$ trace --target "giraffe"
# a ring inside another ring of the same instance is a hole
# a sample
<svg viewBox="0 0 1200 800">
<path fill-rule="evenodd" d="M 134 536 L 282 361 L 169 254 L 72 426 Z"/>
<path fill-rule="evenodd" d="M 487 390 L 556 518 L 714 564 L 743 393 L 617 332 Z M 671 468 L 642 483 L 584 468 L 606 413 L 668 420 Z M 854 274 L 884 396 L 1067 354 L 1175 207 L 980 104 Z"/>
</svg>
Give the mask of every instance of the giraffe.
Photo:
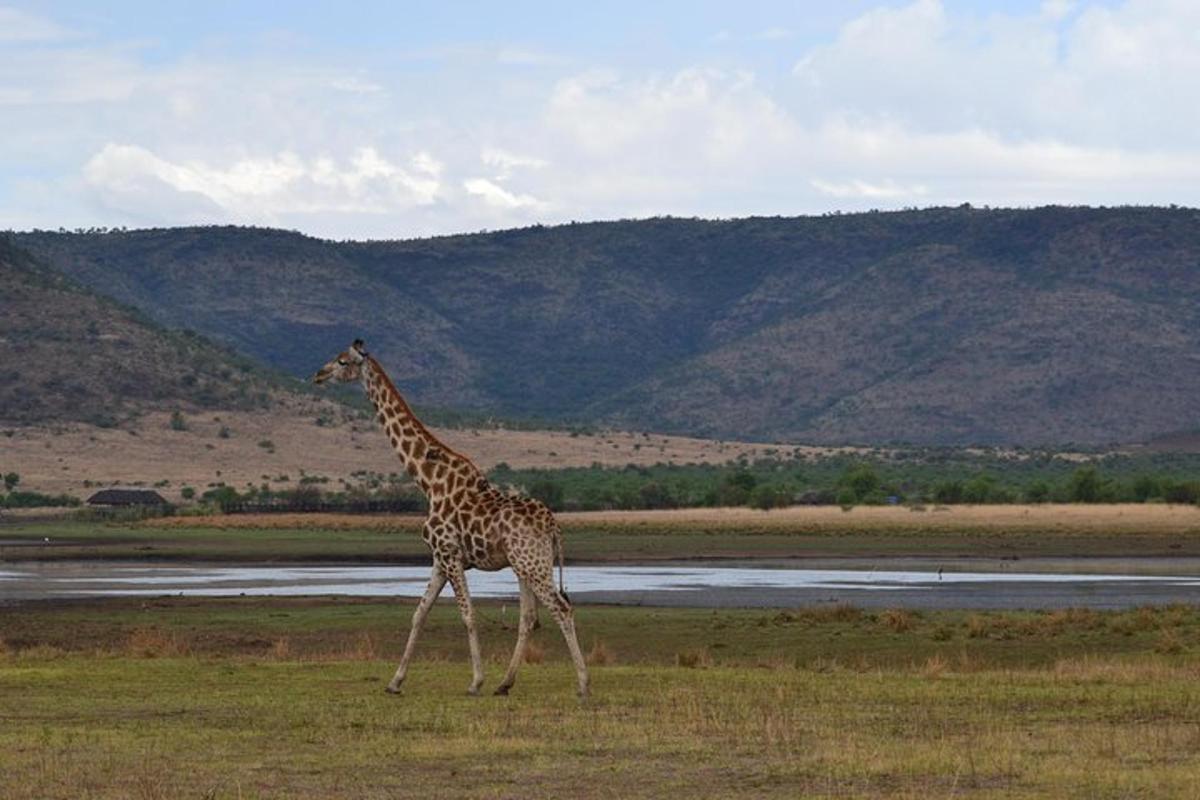
<svg viewBox="0 0 1200 800">
<path fill-rule="evenodd" d="M 539 501 L 502 492 L 491 486 L 480 470 L 466 457 L 446 446 L 421 423 L 375 358 L 368 354 L 361 338 L 352 345 L 322 367 L 313 377 L 314 383 L 360 381 L 377 412 L 377 418 L 409 475 L 427 498 L 429 510 L 421 535 L 432 553 L 433 569 L 427 588 L 414 613 L 408 639 L 399 666 L 385 690 L 398 694 L 429 610 L 447 582 L 451 584 L 467 632 L 473 675 L 467 694 L 478 695 L 484 680 L 478 637 L 465 572 L 472 568 L 490 571 L 511 567 L 519 580 L 520 616 L 516 645 L 505 676 L 494 693 L 505 696 L 512 687 L 537 617 L 537 602 L 547 607 L 559 626 L 575 666 L 579 697 L 587 699 L 590 679 L 577 639 L 572 606 L 562 589 L 563 556 L 561 531 L 551 511 Z M 556 587 L 553 579 L 554 557 L 558 553 L 560 585 Z"/>
</svg>

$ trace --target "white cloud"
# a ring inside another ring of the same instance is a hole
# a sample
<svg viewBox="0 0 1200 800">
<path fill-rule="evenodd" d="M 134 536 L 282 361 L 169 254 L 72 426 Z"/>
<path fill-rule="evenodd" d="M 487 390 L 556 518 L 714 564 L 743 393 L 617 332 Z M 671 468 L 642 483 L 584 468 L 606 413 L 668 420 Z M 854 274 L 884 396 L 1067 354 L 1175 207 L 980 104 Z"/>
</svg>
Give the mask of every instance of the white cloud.
<svg viewBox="0 0 1200 800">
<path fill-rule="evenodd" d="M 143 213 L 162 204 L 173 210 L 188 208 L 188 221 L 198 221 L 212 214 L 221 219 L 266 223 L 276 222 L 288 214 L 341 213 L 383 214 L 410 207 L 434 204 L 439 198 L 441 164 L 426 153 L 415 154 L 405 168 L 388 160 L 371 147 L 362 147 L 343 164 L 327 156 L 306 160 L 291 151 L 264 157 L 240 159 L 222 168 L 198 161 L 170 161 L 140 146 L 109 144 L 89 160 L 83 170 L 86 182 L 103 204 L 114 209 Z"/>
<path fill-rule="evenodd" d="M 47 42 L 75 38 L 78 34 L 62 27 L 51 20 L 28 13 L 12 7 L 0 6 L 0 42 L 18 43 L 23 42 Z"/>
<path fill-rule="evenodd" d="M 547 206 L 544 202 L 528 194 L 514 194 L 494 182 L 484 178 L 471 178 L 463 182 L 464 188 L 469 195 L 479 197 L 490 206 L 506 210 L 515 209 L 542 209 Z"/>
<path fill-rule="evenodd" d="M 546 167 L 550 164 L 546 160 L 532 156 L 515 154 L 493 146 L 488 146 L 481 151 L 480 159 L 485 165 L 494 169 L 498 180 L 508 179 L 516 169 L 541 169 Z"/>
<path fill-rule="evenodd" d="M 1200 82 L 1188 79 L 1200 69 L 1200 4 L 1184 0 L 1131 0 L 1113 8 L 1094 5 L 1075 12 L 1068 2 L 1046 2 L 1038 13 L 1022 16 L 995 14 L 986 17 L 954 16 L 940 0 L 918 0 L 904 7 L 875 9 L 846 24 L 834 41 L 803 53 L 794 67 L 802 93 L 797 107 L 810 119 L 835 113 L 867 119 L 899 121 L 913 129 L 941 132 L 981 128 L 1011 140 L 1055 140 L 1083 145 L 1149 149 L 1196 146 L 1200 120 Z"/>
<path fill-rule="evenodd" d="M 1040 13 L 1043 18 L 1055 21 L 1061 20 L 1068 16 L 1075 8 L 1077 4 L 1076 0 L 1043 0 L 1040 9 Z"/>
<path fill-rule="evenodd" d="M 886 180 L 880 183 L 871 183 L 858 179 L 853 179 L 840 183 L 814 178 L 809 182 L 822 193 L 838 198 L 893 199 L 901 198 L 910 199 L 925 196 L 929 190 L 923 185 L 901 186 L 890 180 Z"/>
<path fill-rule="evenodd" d="M 590 72 L 558 82 L 548 106 L 548 123 L 568 136 L 584 154 L 601 157 L 619 153 L 642 160 L 639 153 L 663 163 L 663 159 L 675 164 L 690 160 L 694 168 L 703 169 L 707 161 L 737 162 L 754 158 L 752 150 L 789 136 L 790 120 L 771 98 L 756 88 L 752 74 L 691 67 L 667 76 L 625 80 L 610 72 Z"/>
<path fill-rule="evenodd" d="M 380 94 L 386 91 L 383 86 L 378 83 L 355 76 L 342 76 L 330 79 L 327 84 L 332 89 L 353 94 Z"/>
</svg>

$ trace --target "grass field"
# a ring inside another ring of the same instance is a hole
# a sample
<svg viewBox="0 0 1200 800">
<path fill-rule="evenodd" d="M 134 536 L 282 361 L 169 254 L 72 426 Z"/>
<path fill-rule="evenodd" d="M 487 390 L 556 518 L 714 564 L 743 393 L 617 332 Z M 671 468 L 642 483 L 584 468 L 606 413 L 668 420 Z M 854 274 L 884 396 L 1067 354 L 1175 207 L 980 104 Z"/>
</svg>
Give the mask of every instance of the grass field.
<svg viewBox="0 0 1200 800">
<path fill-rule="evenodd" d="M 403 641 L 410 609 L 389 603 L 334 600 L 172 600 L 24 606 L 0 610 L 0 769 L 6 798 L 507 797 L 1188 797 L 1200 781 L 1200 611 L 1186 608 L 1031 613 L 865 612 L 846 607 L 771 611 L 689 611 L 588 607 L 578 612 L 582 643 L 592 662 L 594 699 L 580 705 L 557 632 L 544 628 L 510 698 L 466 698 L 469 675 L 461 626 L 450 604 L 438 605 L 402 697 L 382 693 Z M 490 687 L 498 680 L 513 640 L 514 609 L 483 603 L 480 613 Z"/>
<path fill-rule="evenodd" d="M 1200 507 L 1178 505 L 1128 505 L 951 506 L 915 511 L 902 507 L 859 507 L 847 512 L 835 507 L 798 507 L 765 512 L 742 508 L 644 512 L 559 513 L 566 536 L 566 553 L 570 561 L 644 561 L 662 559 L 759 557 L 781 558 L 910 556 L 914 557 L 1007 558 L 1096 556 L 1115 557 L 1159 557 L 1200 556 Z M 33 522 L 13 521 L 0 527 L 0 560 L 116 558 L 258 561 L 422 561 L 429 556 L 419 537 L 421 517 L 307 514 L 303 515 L 233 515 L 156 519 L 141 523 Z"/>
</svg>

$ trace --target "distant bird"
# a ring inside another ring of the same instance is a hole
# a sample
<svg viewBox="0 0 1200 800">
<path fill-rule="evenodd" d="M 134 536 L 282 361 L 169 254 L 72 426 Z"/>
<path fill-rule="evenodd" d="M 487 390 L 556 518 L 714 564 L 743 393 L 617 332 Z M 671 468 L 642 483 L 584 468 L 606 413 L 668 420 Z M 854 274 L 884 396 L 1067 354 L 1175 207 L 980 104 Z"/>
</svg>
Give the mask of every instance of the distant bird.
<svg viewBox="0 0 1200 800">
<path fill-rule="evenodd" d="M 48 544 L 49 542 L 50 544 L 50 538 L 48 537 L 44 537 L 43 542 Z"/>
<path fill-rule="evenodd" d="M 938 576 L 938 580 L 941 581 L 942 580 L 943 568 L 939 567 L 937 574 Z"/>
</svg>

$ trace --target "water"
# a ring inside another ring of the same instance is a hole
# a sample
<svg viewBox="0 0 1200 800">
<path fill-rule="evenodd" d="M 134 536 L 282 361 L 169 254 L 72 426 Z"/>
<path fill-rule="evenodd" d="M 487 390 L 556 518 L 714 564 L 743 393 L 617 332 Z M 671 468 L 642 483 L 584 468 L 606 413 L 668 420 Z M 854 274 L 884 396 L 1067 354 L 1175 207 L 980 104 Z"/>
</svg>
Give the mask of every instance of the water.
<svg viewBox="0 0 1200 800">
<path fill-rule="evenodd" d="M 567 573 L 567 588 L 574 601 L 700 607 L 783 607 L 835 601 L 869 607 L 990 608 L 1057 608 L 1070 606 L 1114 608 L 1166 603 L 1200 603 L 1200 575 L 1183 576 L 957 571 L 766 568 L 752 566 L 624 565 L 616 566 L 572 566 Z M 243 566 L 33 562 L 7 565 L 0 573 L 0 602 L 56 598 L 180 595 L 190 597 L 331 595 L 365 597 L 420 597 L 429 578 L 429 568 L 398 566 Z M 471 595 L 480 598 L 517 598 L 517 584 L 510 570 L 496 573 L 468 572 Z"/>
</svg>

